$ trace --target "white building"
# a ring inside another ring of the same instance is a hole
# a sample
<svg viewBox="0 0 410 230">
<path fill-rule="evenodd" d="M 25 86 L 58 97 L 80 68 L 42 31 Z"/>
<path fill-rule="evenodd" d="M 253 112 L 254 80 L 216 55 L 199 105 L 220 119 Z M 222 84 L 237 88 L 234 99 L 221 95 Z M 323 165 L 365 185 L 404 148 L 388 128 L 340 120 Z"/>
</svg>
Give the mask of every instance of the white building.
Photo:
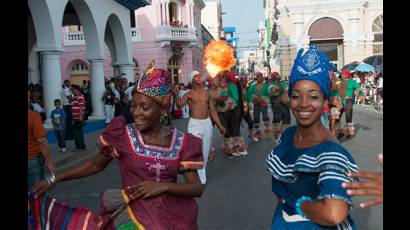
<svg viewBox="0 0 410 230">
<path fill-rule="evenodd" d="M 255 50 L 249 50 L 243 51 L 243 56 L 244 57 L 239 60 L 240 65 L 239 67 L 244 70 L 244 72 L 252 73 L 253 74 L 257 72 L 263 72 L 265 76 L 266 75 L 263 64 L 263 50 L 259 49 Z"/>
<path fill-rule="evenodd" d="M 312 1 L 302 0 L 277 0 L 277 5 L 266 7 L 270 12 L 265 15 L 272 19 L 272 13 L 276 8 L 279 14 L 276 20 L 278 27 L 278 38 L 274 55 L 280 62 L 280 73 L 286 77 L 290 74 L 291 68 L 298 49 L 303 48 L 307 48 L 311 44 L 317 44 L 318 49 L 326 52 L 330 61 L 336 65 L 339 69 L 345 65 L 354 61 L 361 61 L 365 58 L 370 56 L 383 54 L 383 0 L 316 0 Z"/>
<path fill-rule="evenodd" d="M 202 10 L 201 13 L 201 22 L 204 26 L 212 35 L 215 39 L 217 39 L 221 38 L 222 24 L 222 8 L 220 0 L 204 0 L 205 6 Z"/>
</svg>

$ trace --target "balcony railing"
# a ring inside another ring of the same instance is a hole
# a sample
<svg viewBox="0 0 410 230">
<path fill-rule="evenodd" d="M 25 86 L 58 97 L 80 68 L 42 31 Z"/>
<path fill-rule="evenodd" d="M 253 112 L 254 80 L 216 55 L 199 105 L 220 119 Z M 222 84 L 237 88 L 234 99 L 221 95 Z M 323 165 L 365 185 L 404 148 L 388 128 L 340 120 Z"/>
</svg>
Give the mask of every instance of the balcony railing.
<svg viewBox="0 0 410 230">
<path fill-rule="evenodd" d="M 165 26 L 161 26 L 156 29 L 156 40 L 159 41 L 180 41 L 193 42 L 197 41 L 196 28 L 178 27 Z"/>
<path fill-rule="evenodd" d="M 83 45 L 85 44 L 85 40 L 83 32 L 67 32 L 65 33 L 64 34 L 64 45 Z"/>
<path fill-rule="evenodd" d="M 66 46 L 73 45 L 85 45 L 85 38 L 83 32 L 67 32 L 63 34 L 64 36 L 64 45 L 68 45 Z M 131 36 L 132 42 L 135 42 L 142 41 L 141 33 L 142 29 L 140 28 L 131 28 Z"/>
</svg>

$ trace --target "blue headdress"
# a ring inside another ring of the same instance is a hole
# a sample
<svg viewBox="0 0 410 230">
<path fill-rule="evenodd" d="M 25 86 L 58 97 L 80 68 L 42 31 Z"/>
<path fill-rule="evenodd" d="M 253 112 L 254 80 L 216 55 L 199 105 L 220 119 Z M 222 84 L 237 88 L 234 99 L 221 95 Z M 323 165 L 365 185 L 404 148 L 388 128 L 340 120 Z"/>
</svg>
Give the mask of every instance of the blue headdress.
<svg viewBox="0 0 410 230">
<path fill-rule="evenodd" d="M 290 97 L 293 87 L 297 81 L 302 80 L 309 80 L 313 81 L 319 85 L 322 92 L 323 92 L 325 99 L 328 99 L 330 96 L 330 79 L 329 75 L 330 67 L 330 63 L 325 53 L 319 52 L 317 49 L 316 45 L 311 45 L 309 49 L 303 54 L 304 49 L 299 50 L 293 66 L 289 81 L 289 89 L 288 93 Z"/>
</svg>

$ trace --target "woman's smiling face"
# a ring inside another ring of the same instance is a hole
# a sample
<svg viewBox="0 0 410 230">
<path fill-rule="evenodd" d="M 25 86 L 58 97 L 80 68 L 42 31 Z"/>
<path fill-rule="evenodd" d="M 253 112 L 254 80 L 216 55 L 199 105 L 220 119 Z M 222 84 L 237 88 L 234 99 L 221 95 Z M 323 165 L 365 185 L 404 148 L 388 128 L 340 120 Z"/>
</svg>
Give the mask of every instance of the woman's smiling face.
<svg viewBox="0 0 410 230">
<path fill-rule="evenodd" d="M 320 122 L 320 117 L 324 106 L 327 102 L 324 98 L 323 92 L 320 89 L 319 85 L 313 81 L 309 80 L 301 80 L 296 82 L 292 90 L 290 98 L 290 107 L 297 121 L 298 125 L 305 126 L 310 126 L 316 122 Z"/>
<path fill-rule="evenodd" d="M 131 104 L 130 111 L 134 119 L 135 126 L 141 131 L 145 130 L 160 122 L 160 118 L 162 109 L 159 104 L 153 99 L 143 94 L 139 93 L 134 93 L 133 98 Z"/>
</svg>

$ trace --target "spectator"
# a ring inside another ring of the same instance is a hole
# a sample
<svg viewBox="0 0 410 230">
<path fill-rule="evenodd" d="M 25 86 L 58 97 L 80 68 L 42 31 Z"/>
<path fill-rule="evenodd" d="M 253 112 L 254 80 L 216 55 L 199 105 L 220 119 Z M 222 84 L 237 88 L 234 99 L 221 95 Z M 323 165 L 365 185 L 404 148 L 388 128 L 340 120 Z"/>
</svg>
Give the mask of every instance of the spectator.
<svg viewBox="0 0 410 230">
<path fill-rule="evenodd" d="M 72 119 L 73 131 L 75 142 L 75 150 L 85 150 L 85 146 L 83 132 L 83 127 L 85 124 L 84 120 L 85 112 L 85 103 L 84 96 L 80 93 L 80 88 L 77 84 L 72 86 L 74 97 L 72 103 Z"/>
<path fill-rule="evenodd" d="M 131 104 L 132 96 L 132 92 L 134 88 L 134 83 L 130 82 L 129 85 L 129 86 L 125 91 L 126 96 L 129 104 L 130 102 Z"/>
<path fill-rule="evenodd" d="M 71 84 L 69 80 L 64 80 L 64 85 L 62 91 L 61 100 L 66 116 L 66 125 L 65 130 L 66 140 L 72 140 L 73 138 L 72 114 L 72 102 L 74 95 L 71 89 Z"/>
<path fill-rule="evenodd" d="M 128 80 L 126 78 L 122 78 L 121 81 L 121 88 L 124 92 L 128 87 L 127 84 L 128 84 Z"/>
<path fill-rule="evenodd" d="M 125 91 L 127 90 L 128 86 L 127 87 L 128 83 L 128 80 L 126 78 L 122 78 L 120 82 L 120 85 L 119 90 L 121 102 L 122 108 L 126 108 L 125 107 L 128 103 L 128 96 Z"/>
<path fill-rule="evenodd" d="M 86 103 L 86 107 L 85 120 L 88 120 L 88 117 L 92 115 L 93 110 L 92 109 L 92 105 L 91 90 L 90 81 L 87 81 L 87 95 L 84 95 L 85 99 L 84 97 Z"/>
<path fill-rule="evenodd" d="M 36 99 L 36 98 L 32 96 L 30 97 L 31 101 L 31 107 L 30 105 L 31 110 L 36 112 L 39 113 L 40 116 L 43 123 L 46 119 L 46 115 L 45 111 L 40 105 Z"/>
<path fill-rule="evenodd" d="M 115 107 L 114 107 L 116 100 L 115 94 L 112 91 L 110 87 L 106 87 L 106 91 L 104 93 L 102 100 L 104 101 L 105 107 L 105 117 L 106 117 L 105 121 L 106 125 L 108 125 L 114 117 Z"/>
<path fill-rule="evenodd" d="M 84 83 L 81 85 L 81 90 L 84 95 L 85 92 L 86 94 L 88 89 L 87 85 L 87 81 L 85 80 L 81 81 Z"/>
<path fill-rule="evenodd" d="M 383 97 L 383 74 L 381 74 L 378 80 L 377 85 L 377 91 L 379 96 L 382 97 Z"/>
<path fill-rule="evenodd" d="M 37 102 L 36 97 L 35 99 L 32 95 L 30 98 L 30 102 L 32 106 L 33 110 L 34 111 L 38 113 L 40 113 L 44 112 L 44 110 Z"/>
<path fill-rule="evenodd" d="M 63 109 L 61 109 L 61 102 L 59 99 L 55 99 L 54 103 L 55 107 L 55 108 L 51 113 L 50 117 L 53 128 L 57 141 L 59 149 L 60 152 L 61 150 L 64 154 L 66 151 L 66 145 L 64 135 L 65 121 L 66 115 Z"/>
<path fill-rule="evenodd" d="M 41 119 L 38 113 L 35 112 L 28 109 L 28 191 L 30 191 L 35 182 L 39 181 L 44 179 L 44 174 L 43 167 L 45 163 L 50 171 L 50 172 L 54 173 L 54 167 L 51 158 L 50 152 L 47 141 L 46 136 L 46 131 L 43 126 Z M 28 97 L 30 100 L 30 92 L 28 92 Z"/>
<path fill-rule="evenodd" d="M 120 85 L 117 85 L 115 93 L 116 97 L 115 110 L 115 116 L 117 116 L 121 114 L 123 110 L 124 107 L 123 106 L 122 100 L 125 94 L 121 89 Z"/>
</svg>

